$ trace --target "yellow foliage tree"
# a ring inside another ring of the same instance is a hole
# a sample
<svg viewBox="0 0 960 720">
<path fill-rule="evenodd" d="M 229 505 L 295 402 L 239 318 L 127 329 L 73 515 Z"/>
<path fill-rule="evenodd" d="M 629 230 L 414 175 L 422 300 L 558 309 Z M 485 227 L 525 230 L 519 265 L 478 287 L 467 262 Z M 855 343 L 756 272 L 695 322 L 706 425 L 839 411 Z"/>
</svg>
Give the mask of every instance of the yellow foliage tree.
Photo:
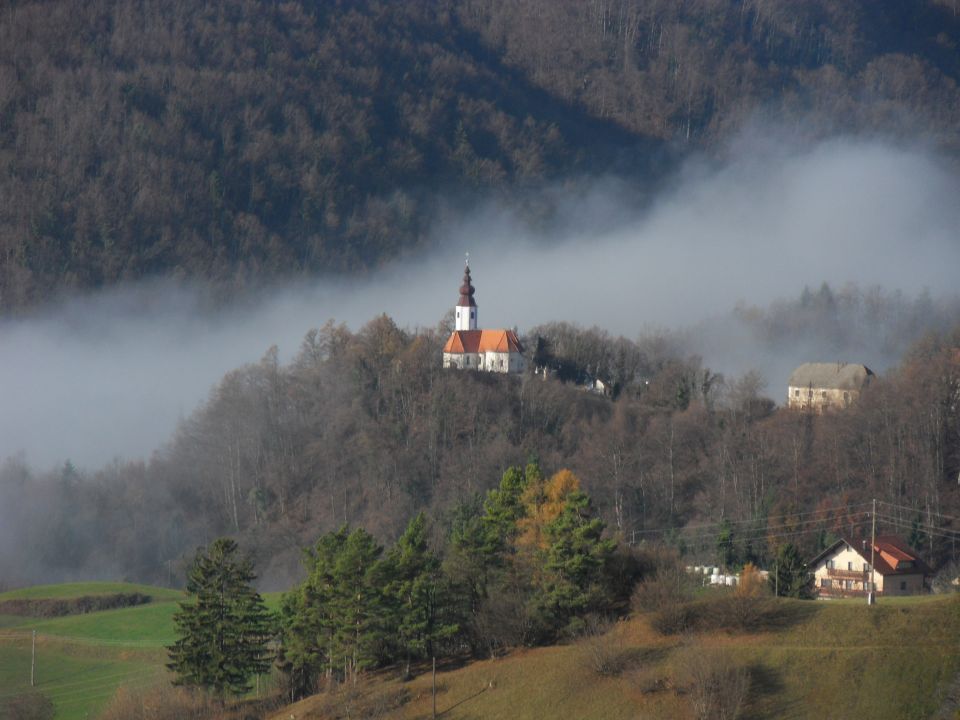
<svg viewBox="0 0 960 720">
<path fill-rule="evenodd" d="M 755 597 L 761 597 L 768 594 L 768 583 L 765 581 L 760 572 L 752 563 L 747 563 L 742 570 L 735 593 L 737 596 L 754 598 Z"/>
<path fill-rule="evenodd" d="M 525 516 L 518 521 L 519 533 L 516 542 L 519 549 L 543 549 L 548 545 L 543 531 L 546 526 L 560 515 L 566 501 L 570 494 L 580 489 L 580 482 L 576 475 L 567 469 L 562 469 L 545 481 L 539 475 L 528 484 L 521 498 L 526 511 Z"/>
</svg>

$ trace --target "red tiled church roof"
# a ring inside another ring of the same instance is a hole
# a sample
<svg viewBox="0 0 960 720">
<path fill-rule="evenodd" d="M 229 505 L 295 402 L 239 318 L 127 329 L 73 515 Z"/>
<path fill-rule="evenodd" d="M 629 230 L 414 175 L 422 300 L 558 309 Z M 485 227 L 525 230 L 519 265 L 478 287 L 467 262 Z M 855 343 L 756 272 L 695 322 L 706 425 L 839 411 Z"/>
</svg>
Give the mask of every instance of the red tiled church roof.
<svg viewBox="0 0 960 720">
<path fill-rule="evenodd" d="M 523 349 L 515 332 L 511 330 L 501 329 L 465 330 L 454 331 L 450 336 L 443 349 L 445 353 L 513 352 L 522 353 Z"/>
</svg>

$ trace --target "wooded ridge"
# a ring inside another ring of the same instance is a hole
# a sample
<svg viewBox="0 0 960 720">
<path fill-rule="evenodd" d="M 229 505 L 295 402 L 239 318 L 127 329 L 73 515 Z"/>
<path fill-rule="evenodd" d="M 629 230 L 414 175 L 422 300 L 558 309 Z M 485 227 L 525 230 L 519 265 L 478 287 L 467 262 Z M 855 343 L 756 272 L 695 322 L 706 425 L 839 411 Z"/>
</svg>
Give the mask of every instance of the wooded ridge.
<svg viewBox="0 0 960 720">
<path fill-rule="evenodd" d="M 266 587 L 288 587 L 301 574 L 300 549 L 346 524 L 362 526 L 385 543 L 399 536 L 410 519 L 425 510 L 437 531 L 431 542 L 441 554 L 458 513 L 476 505 L 507 469 L 536 457 L 547 475 L 567 467 L 579 477 L 608 533 L 625 541 L 663 539 L 703 562 L 756 563 L 764 567 L 786 537 L 808 558 L 841 535 L 856 537 L 870 528 L 864 504 L 873 497 L 884 503 L 885 525 L 917 546 L 935 567 L 953 559 L 960 512 L 960 372 L 958 331 L 932 334 L 916 343 L 898 368 L 874 378 L 857 403 L 844 411 L 816 415 L 776 407 L 755 374 L 725 379 L 696 358 L 643 339 L 637 342 L 563 324 L 536 329 L 542 362 L 567 369 L 571 381 L 528 374 L 517 378 L 441 369 L 440 350 L 446 331 L 404 331 L 383 315 L 356 332 L 331 324 L 309 332 L 298 355 L 286 365 L 270 350 L 261 361 L 227 374 L 200 408 L 182 422 L 174 438 L 148 462 L 117 462 L 96 472 L 79 471 L 69 464 L 54 473 L 37 473 L 13 457 L 0 468 L 0 501 L 18 511 L 4 519 L 10 544 L 0 556 L 8 582 L 52 580 L 99 573 L 168 582 L 196 546 L 228 533 L 255 552 Z M 594 372 L 599 364 L 614 386 L 613 399 L 590 393 L 575 383 L 578 367 Z"/>
<path fill-rule="evenodd" d="M 960 20 L 954 0 L 846 2 L 775 0 L 692 2 L 621 0 L 358 2 L 217 3 L 33 0 L 4 7 L 0 33 L 0 314 L 43 302 L 56 292 L 162 275 L 208 279 L 225 291 L 321 271 L 359 271 L 432 243 L 430 229 L 439 212 L 495 195 L 540 223 L 555 210 L 537 189 L 550 181 L 606 172 L 647 184 L 692 149 L 718 153 L 724 140 L 756 120 L 785 124 L 802 138 L 859 132 L 927 140 L 954 156 L 960 147 L 960 95 L 958 91 Z"/>
</svg>

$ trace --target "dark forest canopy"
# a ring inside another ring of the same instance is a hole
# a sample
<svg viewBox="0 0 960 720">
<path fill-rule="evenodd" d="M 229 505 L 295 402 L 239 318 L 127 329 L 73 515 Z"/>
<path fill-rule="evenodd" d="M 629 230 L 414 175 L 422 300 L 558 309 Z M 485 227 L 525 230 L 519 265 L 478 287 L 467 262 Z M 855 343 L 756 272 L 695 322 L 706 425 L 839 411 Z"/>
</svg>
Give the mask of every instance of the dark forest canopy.
<svg viewBox="0 0 960 720">
<path fill-rule="evenodd" d="M 496 484 L 506 468 L 537 458 L 547 474 L 567 467 L 580 478 L 608 532 L 623 539 L 667 540 L 700 561 L 715 562 L 720 521 L 726 522 L 728 558 L 765 564 L 787 538 L 809 556 L 840 534 L 856 537 L 870 528 L 863 508 L 872 497 L 889 504 L 884 527 L 911 539 L 935 566 L 957 557 L 953 539 L 960 510 L 960 329 L 928 336 L 913 345 L 900 367 L 877 377 L 851 409 L 819 416 L 777 408 L 754 376 L 724 380 L 695 358 L 650 341 L 635 342 L 562 324 L 540 328 L 554 360 L 572 367 L 622 357 L 622 381 L 615 398 L 600 397 L 573 383 L 531 374 L 515 377 L 441 369 L 442 331 L 408 332 L 381 315 L 356 332 L 331 324 L 307 334 L 299 354 L 287 365 L 274 352 L 225 376 L 204 405 L 183 421 L 174 439 L 148 463 L 118 463 L 90 474 L 68 465 L 53 474 L 37 474 L 12 458 L 0 470 L 0 508 L 17 508 L 3 519 L 0 572 L 9 583 L 97 576 L 167 582 L 196 546 L 228 533 L 255 552 L 267 587 L 287 587 L 299 571 L 299 549 L 345 524 L 364 527 L 385 543 L 399 536 L 408 520 L 422 510 L 434 519 L 434 545 L 442 551 L 458 512 Z M 769 388 L 779 398 L 786 389 Z"/>
<path fill-rule="evenodd" d="M 57 290 L 93 288 L 159 274 L 205 278 L 224 290 L 317 271 L 359 271 L 429 244 L 431 225 L 443 208 L 492 194 L 509 198 L 539 222 L 551 216 L 550 202 L 535 193 L 546 182 L 603 172 L 648 179 L 670 159 L 692 149 L 712 151 L 752 120 L 773 120 L 812 138 L 847 131 L 927 139 L 951 154 L 960 149 L 959 20 L 953 0 L 814 2 L 792 0 L 698 1 L 581 0 L 267 3 L 238 0 L 216 3 L 35 0 L 5 4 L 0 26 L 0 314 L 41 302 Z"/>
</svg>

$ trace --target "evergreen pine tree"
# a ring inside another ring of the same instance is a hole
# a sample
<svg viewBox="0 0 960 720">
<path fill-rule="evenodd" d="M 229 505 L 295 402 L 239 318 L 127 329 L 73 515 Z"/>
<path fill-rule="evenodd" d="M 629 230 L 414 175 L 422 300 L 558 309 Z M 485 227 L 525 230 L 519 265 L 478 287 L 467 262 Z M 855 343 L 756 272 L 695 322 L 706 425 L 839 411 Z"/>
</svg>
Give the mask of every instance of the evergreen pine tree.
<svg viewBox="0 0 960 720">
<path fill-rule="evenodd" d="M 433 656 L 435 643 L 456 633 L 459 627 L 451 618 L 451 607 L 447 583 L 440 570 L 440 561 L 428 548 L 426 519 L 422 511 L 409 524 L 406 530 L 388 554 L 385 563 L 390 579 L 386 587 L 386 594 L 391 605 L 393 625 L 401 655 L 405 661 L 405 674 L 409 676 L 411 659 Z"/>
<path fill-rule="evenodd" d="M 337 559 L 345 546 L 348 534 L 347 527 L 325 534 L 317 542 L 314 548 L 305 550 L 304 561 L 308 571 L 307 579 L 296 589 L 284 595 L 281 607 L 281 645 L 278 655 L 278 664 L 286 677 L 287 688 L 292 698 L 304 696 L 319 689 L 318 682 L 321 675 L 326 672 L 332 673 L 335 651 L 333 638 L 337 620 L 332 613 L 334 593 L 334 570 Z"/>
<path fill-rule="evenodd" d="M 382 566 L 379 560 L 384 548 L 363 528 L 356 528 L 348 536 L 333 564 L 331 579 L 331 595 L 328 606 L 332 622 L 332 662 L 335 667 L 342 662 L 344 677 L 356 678 L 357 672 L 374 665 L 383 654 L 381 649 L 386 643 L 382 632 L 384 623 L 384 599 L 382 593 Z"/>
<path fill-rule="evenodd" d="M 547 623 L 555 630 L 560 630 L 587 612 L 606 610 L 608 592 L 606 578 L 609 564 L 617 542 L 602 537 L 605 526 L 601 519 L 593 517 L 591 502 L 587 494 L 579 490 L 570 492 L 558 517 L 547 525 L 544 530 L 548 545 L 543 553 L 542 577 L 536 601 Z"/>
<path fill-rule="evenodd" d="M 255 577 L 251 560 L 237 557 L 237 544 L 229 538 L 220 538 L 212 543 L 207 550 L 199 550 L 188 575 L 187 592 L 193 599 L 180 604 L 180 610 L 173 616 L 179 638 L 168 650 L 170 661 L 166 666 L 176 673 L 175 684 L 197 686 L 212 690 L 221 700 L 226 693 L 243 694 L 251 688 L 250 677 L 269 671 L 272 658 L 268 649 L 268 642 L 272 634 L 272 619 L 260 596 L 252 587 Z"/>
<path fill-rule="evenodd" d="M 778 549 L 775 565 L 775 575 L 769 578 L 771 589 L 775 589 L 778 595 L 783 597 L 806 598 L 813 598 L 813 578 L 802 559 L 796 546 L 791 543 L 786 543 Z"/>
</svg>

